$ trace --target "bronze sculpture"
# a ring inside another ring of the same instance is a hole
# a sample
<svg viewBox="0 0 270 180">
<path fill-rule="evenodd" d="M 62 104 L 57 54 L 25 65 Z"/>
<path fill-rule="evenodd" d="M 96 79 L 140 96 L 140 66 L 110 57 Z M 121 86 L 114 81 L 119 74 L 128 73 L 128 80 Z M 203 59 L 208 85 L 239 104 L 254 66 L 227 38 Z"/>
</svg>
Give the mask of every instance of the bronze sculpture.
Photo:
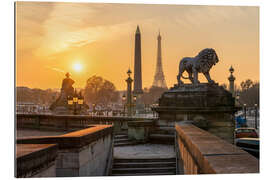
<svg viewBox="0 0 270 180">
<path fill-rule="evenodd" d="M 210 48 L 206 48 L 199 52 L 197 56 L 193 57 L 185 57 L 180 61 L 179 66 L 179 74 L 177 75 L 178 85 L 184 84 L 182 80 L 181 82 L 181 78 L 185 79 L 189 79 L 193 84 L 197 84 L 201 83 L 198 81 L 198 73 L 203 73 L 206 78 L 208 81 L 208 83 L 215 83 L 211 78 L 209 72 L 213 65 L 215 65 L 219 60 L 217 55 L 214 49 Z M 186 71 L 188 73 L 188 77 L 184 77 L 183 74 Z"/>
<path fill-rule="evenodd" d="M 74 88 L 71 86 L 76 82 L 70 78 L 70 74 L 68 73 L 66 73 L 66 77 L 67 78 L 63 79 L 62 84 L 61 93 L 62 91 L 64 92 L 66 96 L 73 96 L 74 92 Z"/>
<path fill-rule="evenodd" d="M 65 109 L 68 105 L 67 103 L 68 97 L 72 97 L 74 94 L 74 88 L 71 86 L 76 82 L 70 78 L 70 74 L 68 73 L 65 74 L 66 78 L 64 80 L 63 78 L 62 85 L 60 95 L 56 100 L 56 101 L 53 102 L 50 107 L 50 110 L 54 110 L 58 107 L 65 107 Z"/>
</svg>

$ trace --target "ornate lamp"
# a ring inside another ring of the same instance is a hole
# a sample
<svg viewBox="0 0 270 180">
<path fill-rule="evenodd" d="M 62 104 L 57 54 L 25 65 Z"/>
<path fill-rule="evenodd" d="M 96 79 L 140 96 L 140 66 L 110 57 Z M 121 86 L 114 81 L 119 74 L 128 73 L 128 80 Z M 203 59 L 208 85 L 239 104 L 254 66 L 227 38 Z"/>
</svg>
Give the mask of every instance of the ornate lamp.
<svg viewBox="0 0 270 180">
<path fill-rule="evenodd" d="M 81 94 L 81 91 L 78 98 L 78 104 L 81 105 L 84 103 L 84 100 Z"/>
<path fill-rule="evenodd" d="M 125 101 L 126 99 L 125 93 L 122 97 L 122 100 Z"/>
<path fill-rule="evenodd" d="M 95 108 L 96 104 L 94 102 L 92 105 L 93 109 L 93 113 L 95 113 Z"/>
<path fill-rule="evenodd" d="M 73 103 L 73 98 L 69 96 L 68 97 L 68 105 L 72 105 Z"/>
<path fill-rule="evenodd" d="M 73 102 L 76 103 L 78 102 L 78 97 L 74 96 L 76 97 L 73 97 Z"/>
<path fill-rule="evenodd" d="M 135 103 L 137 98 L 135 94 L 133 97 L 133 100 Z"/>
</svg>

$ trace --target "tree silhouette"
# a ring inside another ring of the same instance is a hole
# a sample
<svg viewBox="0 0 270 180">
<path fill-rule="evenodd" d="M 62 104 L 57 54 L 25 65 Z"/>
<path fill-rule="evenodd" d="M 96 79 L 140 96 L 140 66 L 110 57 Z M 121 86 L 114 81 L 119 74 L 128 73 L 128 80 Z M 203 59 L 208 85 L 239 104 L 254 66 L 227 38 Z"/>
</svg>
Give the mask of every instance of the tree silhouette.
<svg viewBox="0 0 270 180">
<path fill-rule="evenodd" d="M 107 106 L 109 102 L 116 102 L 119 98 L 119 93 L 117 92 L 115 87 L 114 84 L 107 80 L 106 80 L 99 76 L 92 76 L 87 80 L 84 92 L 86 102 L 89 103 L 95 104 L 99 104 L 103 106 Z"/>
<path fill-rule="evenodd" d="M 27 87 L 16 87 L 16 99 L 17 103 L 19 102 L 23 103 L 27 102 L 28 103 L 32 103 L 36 104 L 45 105 L 49 106 L 55 99 L 55 97 L 57 97 L 59 93 L 50 89 L 45 90 L 34 88 L 35 89 L 31 89 Z"/>
<path fill-rule="evenodd" d="M 240 101 L 242 104 L 246 104 L 248 106 L 253 107 L 256 103 L 259 107 L 259 95 L 260 83 L 258 82 L 253 82 L 252 80 L 248 79 L 240 83 L 241 89 L 238 89 L 238 93 L 240 97 Z"/>
</svg>

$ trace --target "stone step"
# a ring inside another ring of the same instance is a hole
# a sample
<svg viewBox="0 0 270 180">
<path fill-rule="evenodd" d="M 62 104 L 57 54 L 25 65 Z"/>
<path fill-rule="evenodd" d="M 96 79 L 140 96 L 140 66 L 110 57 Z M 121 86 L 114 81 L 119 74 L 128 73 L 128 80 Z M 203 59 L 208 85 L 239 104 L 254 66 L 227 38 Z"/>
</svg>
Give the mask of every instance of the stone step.
<svg viewBox="0 0 270 180">
<path fill-rule="evenodd" d="M 126 139 L 116 139 L 115 138 L 114 143 L 119 143 L 130 142 L 132 140 Z"/>
<path fill-rule="evenodd" d="M 114 139 L 123 138 L 128 138 L 128 135 L 116 135 L 115 134 Z"/>
<path fill-rule="evenodd" d="M 148 176 L 163 175 L 176 175 L 176 173 L 174 172 L 161 172 L 153 173 L 149 172 L 151 173 L 133 173 L 129 174 L 127 173 L 118 174 L 116 173 L 110 175 L 112 176 Z"/>
<path fill-rule="evenodd" d="M 175 161 L 173 162 L 129 162 L 115 163 L 113 164 L 113 168 L 140 168 L 157 167 L 176 167 L 176 163 Z"/>
<path fill-rule="evenodd" d="M 117 137 L 119 138 L 114 138 L 114 140 L 119 140 L 128 139 L 128 137 Z"/>
<path fill-rule="evenodd" d="M 130 141 L 126 142 L 117 142 L 115 143 L 114 141 L 114 147 L 123 146 L 135 145 L 139 144 L 138 143 Z"/>
<path fill-rule="evenodd" d="M 157 129 L 162 130 L 169 132 L 175 132 L 175 126 L 165 126 L 159 125 Z M 155 128 L 155 130 L 156 130 L 156 129 Z"/>
<path fill-rule="evenodd" d="M 150 131 L 150 134 L 167 134 L 174 135 L 175 132 L 166 128 L 167 129 L 159 128 L 158 129 L 154 129 Z"/>
<path fill-rule="evenodd" d="M 174 140 L 175 136 L 174 134 L 173 134 L 150 134 L 150 138 L 173 138 Z"/>
<path fill-rule="evenodd" d="M 115 133 L 115 135 L 127 135 L 128 133 L 128 131 L 123 131 Z"/>
<path fill-rule="evenodd" d="M 149 138 L 150 142 L 160 144 L 174 144 L 175 139 L 175 135 L 167 134 L 150 134 Z"/>
<path fill-rule="evenodd" d="M 141 168 L 112 168 L 112 174 L 127 174 L 144 173 L 169 173 L 167 172 L 172 173 L 176 173 L 176 167 L 146 167 L 148 168 L 145 167 Z"/>
<path fill-rule="evenodd" d="M 174 158 L 152 158 L 144 159 L 146 158 L 142 159 L 119 159 L 115 158 L 114 161 L 114 163 L 130 163 L 128 162 L 133 163 L 148 162 L 174 162 L 177 160 Z"/>
</svg>

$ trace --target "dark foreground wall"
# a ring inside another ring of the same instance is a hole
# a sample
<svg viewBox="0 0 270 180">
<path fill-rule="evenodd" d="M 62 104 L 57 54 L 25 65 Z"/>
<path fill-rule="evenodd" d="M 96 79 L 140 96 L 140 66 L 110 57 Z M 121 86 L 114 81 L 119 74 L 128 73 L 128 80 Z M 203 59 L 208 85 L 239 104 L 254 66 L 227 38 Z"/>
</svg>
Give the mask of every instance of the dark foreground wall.
<svg viewBox="0 0 270 180">
<path fill-rule="evenodd" d="M 50 158 L 51 166 L 45 168 L 40 165 L 29 168 L 29 164 L 33 164 L 40 162 L 40 158 L 45 158 L 51 156 L 49 149 L 42 149 L 43 153 L 37 152 L 41 149 L 28 153 L 28 155 L 28 161 L 20 160 L 23 158 L 23 154 L 19 157 L 17 152 L 17 173 L 16 177 L 64 177 L 89 176 L 99 176 L 108 175 L 113 156 L 113 135 L 112 137 L 113 129 L 112 125 L 96 125 L 96 126 L 72 132 L 67 134 L 56 136 L 23 138 L 17 140 L 17 146 L 22 148 L 17 148 L 16 152 L 21 151 L 21 152 L 25 151 L 23 146 L 38 146 L 55 144 L 58 148 L 57 153 L 54 158 Z M 29 156 L 32 152 L 32 156 Z M 34 153 L 38 154 L 40 155 L 35 155 Z"/>
<path fill-rule="evenodd" d="M 254 157 L 246 152 L 235 146 L 221 139 L 220 138 L 192 125 L 186 124 L 181 125 L 177 124 L 175 125 L 176 131 L 176 140 L 178 159 L 178 167 L 179 173 L 190 174 L 220 174 L 243 173 L 259 173 L 259 161 Z"/>
<path fill-rule="evenodd" d="M 17 144 L 16 147 L 16 177 L 52 177 L 56 175 L 56 171 L 55 162 L 57 155 L 57 145 L 53 144 Z"/>
</svg>

